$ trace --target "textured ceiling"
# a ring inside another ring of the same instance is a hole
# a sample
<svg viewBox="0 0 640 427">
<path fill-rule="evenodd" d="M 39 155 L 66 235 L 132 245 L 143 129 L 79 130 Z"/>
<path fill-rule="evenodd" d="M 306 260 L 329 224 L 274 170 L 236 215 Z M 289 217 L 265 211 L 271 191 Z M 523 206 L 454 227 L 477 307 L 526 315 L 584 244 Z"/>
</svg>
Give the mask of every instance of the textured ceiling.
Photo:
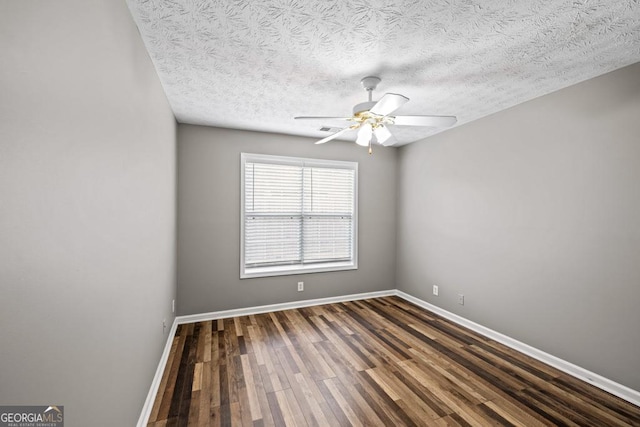
<svg viewBox="0 0 640 427">
<path fill-rule="evenodd" d="M 182 123 L 320 137 L 329 135 L 317 129 L 332 122 L 303 122 L 292 120 L 297 115 L 350 116 L 353 105 L 367 100 L 359 81 L 363 76 L 376 75 L 383 79 L 374 95 L 374 100 L 391 91 L 411 98 L 396 114 L 456 115 L 459 125 L 613 70 L 640 61 L 640 0 L 498 0 L 376 1 L 354 0 L 128 0 L 129 6 L 157 70 L 175 116 Z M 391 130 L 402 145 L 441 131 L 426 127 L 395 127 Z M 356 132 L 349 132 L 346 139 L 354 139 Z"/>
</svg>

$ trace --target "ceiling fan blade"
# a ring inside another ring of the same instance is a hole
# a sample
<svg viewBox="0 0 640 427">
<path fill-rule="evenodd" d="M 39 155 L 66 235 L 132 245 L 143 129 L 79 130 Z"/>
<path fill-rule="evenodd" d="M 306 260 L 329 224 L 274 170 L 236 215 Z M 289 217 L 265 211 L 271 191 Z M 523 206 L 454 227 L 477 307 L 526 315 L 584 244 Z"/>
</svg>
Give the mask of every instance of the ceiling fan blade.
<svg viewBox="0 0 640 427">
<path fill-rule="evenodd" d="M 332 140 L 340 136 L 351 129 L 352 128 L 348 127 L 344 129 L 343 129 L 324 138 L 314 143 L 317 144 L 322 144 Z"/>
<path fill-rule="evenodd" d="M 379 126 L 374 129 L 374 134 L 378 142 L 379 143 L 384 146 L 391 146 L 398 142 L 388 129 L 387 127 L 383 126 Z"/>
<path fill-rule="evenodd" d="M 457 122 L 457 118 L 454 116 L 396 116 L 393 120 L 393 124 L 403 126 L 414 126 L 437 127 L 448 127 L 453 125 Z"/>
<path fill-rule="evenodd" d="M 409 101 L 409 98 L 402 95 L 391 93 L 386 93 L 369 111 L 374 114 L 384 116 L 388 115 Z"/>
<path fill-rule="evenodd" d="M 294 119 L 309 120 L 350 120 L 353 118 L 351 117 L 335 117 L 315 116 L 296 116 L 298 117 L 294 117 Z"/>
</svg>

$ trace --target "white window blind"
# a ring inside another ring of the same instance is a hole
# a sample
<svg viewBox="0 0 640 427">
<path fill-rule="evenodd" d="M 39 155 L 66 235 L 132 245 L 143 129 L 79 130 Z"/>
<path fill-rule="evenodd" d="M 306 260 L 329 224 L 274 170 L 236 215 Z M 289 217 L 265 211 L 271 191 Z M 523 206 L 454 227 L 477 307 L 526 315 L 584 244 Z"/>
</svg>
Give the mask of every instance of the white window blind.
<svg viewBox="0 0 640 427">
<path fill-rule="evenodd" d="M 251 277 L 356 268 L 356 221 L 357 163 L 351 162 L 325 161 L 275 156 L 255 155 L 242 153 L 242 212 L 241 277 Z"/>
</svg>

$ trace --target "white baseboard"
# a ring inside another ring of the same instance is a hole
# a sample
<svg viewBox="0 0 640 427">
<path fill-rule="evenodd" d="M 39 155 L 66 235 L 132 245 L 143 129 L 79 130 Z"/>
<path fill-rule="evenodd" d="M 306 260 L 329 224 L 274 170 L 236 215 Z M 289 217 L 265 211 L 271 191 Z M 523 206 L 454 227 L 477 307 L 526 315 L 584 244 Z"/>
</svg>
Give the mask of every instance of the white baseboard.
<svg viewBox="0 0 640 427">
<path fill-rule="evenodd" d="M 173 338 L 177 329 L 177 325 L 189 323 L 293 309 L 340 302 L 352 301 L 389 296 L 397 296 L 494 340 L 536 359 L 638 406 L 640 406 L 640 392 L 618 383 L 514 339 L 455 314 L 401 291 L 394 289 L 390 290 L 298 301 L 245 308 L 176 317 L 171 328 L 166 344 L 139 419 L 137 426 L 143 427 L 147 425 L 171 349 Z"/>
<path fill-rule="evenodd" d="M 178 323 L 175 318 L 168 335 L 167 341 L 166 343 L 153 379 L 139 419 L 136 427 L 146 427 L 153 407 L 154 401 L 160 385 L 162 378 L 170 353 L 173 341 L 177 328 Z"/>
<path fill-rule="evenodd" d="M 380 291 L 331 297 L 282 303 L 254 307 L 229 310 L 177 317 L 178 324 L 189 323 L 241 316 L 251 315 L 293 309 L 342 302 L 397 295 L 395 290 L 387 290 L 385 291 Z"/>
<path fill-rule="evenodd" d="M 401 291 L 396 290 L 396 295 L 404 299 L 454 322 L 505 345 L 588 383 L 638 406 L 640 406 L 640 392 L 623 385 L 576 365 L 514 339 L 510 337 L 488 328 L 455 314 Z"/>
</svg>

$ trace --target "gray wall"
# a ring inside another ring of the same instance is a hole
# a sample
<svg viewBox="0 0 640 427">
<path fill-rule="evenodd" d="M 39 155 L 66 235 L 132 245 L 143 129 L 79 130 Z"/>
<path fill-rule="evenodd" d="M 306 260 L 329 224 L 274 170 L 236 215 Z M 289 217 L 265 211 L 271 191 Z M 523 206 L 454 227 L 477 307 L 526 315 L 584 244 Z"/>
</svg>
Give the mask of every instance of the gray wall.
<svg viewBox="0 0 640 427">
<path fill-rule="evenodd" d="M 175 122 L 155 72 L 124 1 L 4 1 L 0 2 L 0 190 L 0 404 L 64 404 L 67 426 L 130 426 L 136 424 L 167 337 L 162 330 L 162 318 L 172 321 L 170 305 L 175 293 Z"/>
<path fill-rule="evenodd" d="M 640 187 L 640 63 L 537 99 L 400 149 L 398 166 L 399 178 L 397 285 L 399 289 L 625 385 L 640 391 Z M 457 305 L 456 294 L 465 294 L 465 306 Z M 440 297 L 433 297 L 430 287 L 440 285 Z"/>
<path fill-rule="evenodd" d="M 393 289 L 395 278 L 395 227 L 396 149 L 380 147 L 370 156 L 365 149 L 352 143 L 334 142 L 318 146 L 309 138 L 212 128 L 189 125 L 178 125 L 178 312 L 182 315 L 365 292 Z M 322 273 L 239 280 L 240 240 L 240 152 L 354 161 L 359 162 L 359 269 L 352 271 Z M 297 293 L 296 286 L 298 280 L 305 281 L 305 290 Z"/>
</svg>

